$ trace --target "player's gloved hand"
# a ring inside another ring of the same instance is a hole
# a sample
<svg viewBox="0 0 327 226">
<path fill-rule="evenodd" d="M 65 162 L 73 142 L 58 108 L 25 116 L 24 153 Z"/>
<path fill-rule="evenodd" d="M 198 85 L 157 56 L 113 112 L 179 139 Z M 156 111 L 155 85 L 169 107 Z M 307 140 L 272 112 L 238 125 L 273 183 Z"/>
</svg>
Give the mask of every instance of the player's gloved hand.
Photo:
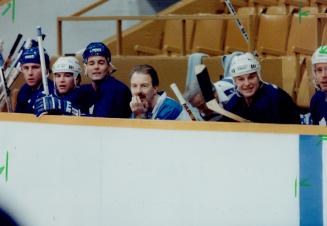
<svg viewBox="0 0 327 226">
<path fill-rule="evenodd" d="M 79 109 L 73 107 L 70 101 L 64 100 L 52 95 L 48 95 L 50 96 L 44 96 L 39 98 L 35 101 L 34 108 L 34 112 L 37 117 L 38 117 L 44 114 L 66 115 L 71 115 L 80 116 L 81 114 Z"/>
</svg>

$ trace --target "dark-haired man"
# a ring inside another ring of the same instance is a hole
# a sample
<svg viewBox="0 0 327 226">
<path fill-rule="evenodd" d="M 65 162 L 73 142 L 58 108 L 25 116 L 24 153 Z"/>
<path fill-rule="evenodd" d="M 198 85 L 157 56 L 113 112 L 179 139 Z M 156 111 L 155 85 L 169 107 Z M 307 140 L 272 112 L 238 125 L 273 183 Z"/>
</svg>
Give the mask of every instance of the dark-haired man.
<svg viewBox="0 0 327 226">
<path fill-rule="evenodd" d="M 130 107 L 133 113 L 132 118 L 154 119 L 169 120 L 191 120 L 187 113 L 180 104 L 171 98 L 169 98 L 165 92 L 159 92 L 158 89 L 159 85 L 159 81 L 157 73 L 153 67 L 145 64 L 146 65 L 137 65 L 131 70 L 130 75 L 130 86 L 133 97 L 130 103 Z"/>
</svg>

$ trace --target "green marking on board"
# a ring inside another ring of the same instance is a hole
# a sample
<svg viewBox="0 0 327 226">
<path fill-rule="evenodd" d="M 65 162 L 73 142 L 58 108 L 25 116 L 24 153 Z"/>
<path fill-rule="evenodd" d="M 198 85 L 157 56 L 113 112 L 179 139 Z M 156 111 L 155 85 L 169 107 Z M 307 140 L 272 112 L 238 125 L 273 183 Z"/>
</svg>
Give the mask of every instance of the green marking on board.
<svg viewBox="0 0 327 226">
<path fill-rule="evenodd" d="M 12 0 L 12 20 L 14 23 L 15 19 L 15 7 L 16 3 L 15 5 L 15 0 Z"/>
<path fill-rule="evenodd" d="M 12 0 L 12 2 L 8 2 L 8 3 L 5 9 L 2 11 L 1 16 L 4 16 L 8 12 L 11 7 L 12 11 L 12 22 L 16 21 L 15 20 L 15 10 L 16 0 Z"/>
<path fill-rule="evenodd" d="M 297 197 L 297 187 L 298 181 L 297 183 L 297 178 L 295 178 L 294 188 L 295 198 Z"/>
<path fill-rule="evenodd" d="M 4 165 L 3 167 L 0 167 L 0 176 L 5 168 Z"/>
<path fill-rule="evenodd" d="M 311 184 L 307 181 L 310 179 L 305 178 L 307 179 L 304 179 L 300 180 L 300 187 L 311 187 Z"/>
<path fill-rule="evenodd" d="M 6 173 L 5 176 L 7 182 L 8 180 L 8 173 L 9 159 L 9 154 L 7 150 L 6 155 Z"/>
<path fill-rule="evenodd" d="M 9 2 L 7 5 L 7 6 L 3 11 L 1 15 L 2 16 L 4 16 L 8 11 L 11 7 L 11 3 Z"/>
</svg>

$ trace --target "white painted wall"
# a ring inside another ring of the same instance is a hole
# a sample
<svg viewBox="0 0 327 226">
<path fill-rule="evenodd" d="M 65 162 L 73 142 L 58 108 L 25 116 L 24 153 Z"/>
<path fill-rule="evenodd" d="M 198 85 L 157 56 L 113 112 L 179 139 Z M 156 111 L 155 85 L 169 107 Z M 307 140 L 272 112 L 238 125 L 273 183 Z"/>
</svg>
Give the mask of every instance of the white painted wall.
<svg viewBox="0 0 327 226">
<path fill-rule="evenodd" d="M 57 36 L 56 20 L 57 16 L 68 16 L 85 6 L 93 2 L 93 0 L 27 0 L 16 0 L 16 14 L 15 21 L 12 23 L 11 11 L 5 15 L 0 17 L 0 39 L 5 41 L 4 50 L 6 57 L 18 33 L 23 33 L 23 39 L 30 38 L 36 38 L 36 26 L 40 25 L 47 36 L 44 45 L 50 55 L 56 55 L 57 51 Z M 115 23 L 105 22 L 72 22 L 64 23 L 63 29 L 64 53 L 71 52 L 75 52 L 80 49 L 85 47 L 90 41 L 100 41 L 115 33 Z M 108 2 L 86 14 L 87 15 L 140 15 L 153 14 L 154 10 L 146 0 L 109 0 Z M 135 21 L 123 22 L 123 28 L 135 23 Z M 5 6 L 1 6 L 1 13 L 4 7 Z"/>
<path fill-rule="evenodd" d="M 213 131 L 188 131 L 176 129 L 172 130 L 95 126 L 61 125 L 35 122 L 18 122 L 0 121 L 0 163 L 3 167 L 8 152 L 8 178 L 6 182 L 4 174 L 0 175 L 0 204 L 25 226 L 87 226 L 92 225 L 105 226 L 109 225 L 122 226 L 177 226 L 186 225 L 190 226 L 233 225 L 251 226 L 258 225 L 274 226 L 278 225 L 299 226 L 299 196 L 294 194 L 294 180 L 299 177 L 299 163 L 298 134 L 280 134 Z"/>
</svg>

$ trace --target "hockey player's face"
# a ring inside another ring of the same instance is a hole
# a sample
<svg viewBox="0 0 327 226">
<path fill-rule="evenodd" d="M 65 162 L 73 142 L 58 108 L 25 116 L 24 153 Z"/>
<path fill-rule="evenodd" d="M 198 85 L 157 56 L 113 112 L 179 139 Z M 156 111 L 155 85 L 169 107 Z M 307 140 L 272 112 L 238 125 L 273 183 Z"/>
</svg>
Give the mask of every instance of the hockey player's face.
<svg viewBox="0 0 327 226">
<path fill-rule="evenodd" d="M 74 78 L 72 73 L 65 72 L 62 72 L 58 73 L 54 73 L 54 77 L 56 88 L 59 94 L 65 94 L 67 93 L 75 87 L 75 83 Z"/>
<path fill-rule="evenodd" d="M 91 78 L 92 81 L 97 81 L 101 80 L 111 71 L 111 67 L 105 58 L 106 57 L 98 56 L 91 56 L 90 58 L 89 56 L 86 66 L 86 71 L 87 75 Z"/>
<path fill-rule="evenodd" d="M 201 114 L 204 115 L 211 115 L 213 112 L 209 109 L 208 108 L 206 105 L 205 101 L 201 94 L 197 94 L 196 96 L 189 101 L 192 106 L 198 109 Z"/>
<path fill-rule="evenodd" d="M 317 83 L 320 87 L 321 91 L 326 92 L 327 92 L 327 63 L 319 63 L 315 65 L 315 69 L 316 81 Z"/>
<path fill-rule="evenodd" d="M 21 66 L 21 70 L 23 74 L 25 81 L 29 87 L 38 87 L 42 80 L 42 73 L 41 66 L 40 64 L 30 63 L 26 63 Z"/>
<path fill-rule="evenodd" d="M 131 91 L 133 96 L 139 96 L 141 100 L 141 102 L 145 104 L 146 101 L 148 106 L 152 106 L 154 105 L 153 100 L 157 93 L 157 87 L 153 87 L 152 85 L 152 81 L 151 77 L 147 74 L 140 73 L 138 72 L 134 72 L 131 77 Z"/>
<path fill-rule="evenodd" d="M 234 80 L 238 90 L 245 98 L 252 98 L 258 89 L 259 87 L 259 80 L 258 76 L 256 72 L 248 74 L 247 74 L 240 76 L 235 77 L 235 79 Z"/>
</svg>

